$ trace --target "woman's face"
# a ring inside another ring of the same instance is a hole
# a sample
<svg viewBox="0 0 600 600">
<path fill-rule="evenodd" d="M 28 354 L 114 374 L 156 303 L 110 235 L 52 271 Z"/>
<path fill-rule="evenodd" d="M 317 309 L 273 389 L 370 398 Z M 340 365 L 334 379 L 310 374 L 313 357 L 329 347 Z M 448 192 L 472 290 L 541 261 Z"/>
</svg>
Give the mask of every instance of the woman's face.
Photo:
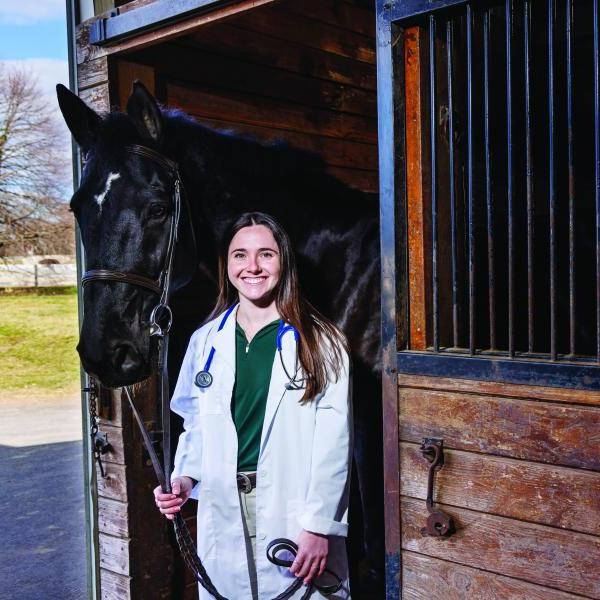
<svg viewBox="0 0 600 600">
<path fill-rule="evenodd" d="M 244 298 L 252 302 L 261 304 L 272 301 L 272 292 L 279 281 L 281 268 L 279 248 L 270 229 L 263 225 L 254 225 L 240 229 L 231 240 L 228 251 L 227 269 L 229 280 L 239 293 L 240 299 Z"/>
</svg>

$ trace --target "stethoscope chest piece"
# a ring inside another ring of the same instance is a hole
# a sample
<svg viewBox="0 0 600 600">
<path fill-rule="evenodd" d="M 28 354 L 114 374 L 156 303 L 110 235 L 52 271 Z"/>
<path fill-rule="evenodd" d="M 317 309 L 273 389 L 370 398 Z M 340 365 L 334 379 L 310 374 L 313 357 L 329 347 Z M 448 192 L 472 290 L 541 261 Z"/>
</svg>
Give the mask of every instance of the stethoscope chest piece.
<svg viewBox="0 0 600 600">
<path fill-rule="evenodd" d="M 197 373 L 195 377 L 195 385 L 201 388 L 207 388 L 212 384 L 213 380 L 211 373 L 206 370 L 202 370 Z"/>
</svg>

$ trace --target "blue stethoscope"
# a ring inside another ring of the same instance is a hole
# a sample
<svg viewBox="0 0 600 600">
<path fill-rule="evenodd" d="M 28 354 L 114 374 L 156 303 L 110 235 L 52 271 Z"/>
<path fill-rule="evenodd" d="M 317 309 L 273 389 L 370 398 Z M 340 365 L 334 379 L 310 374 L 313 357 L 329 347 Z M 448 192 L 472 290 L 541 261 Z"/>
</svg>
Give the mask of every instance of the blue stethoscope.
<svg viewBox="0 0 600 600">
<path fill-rule="evenodd" d="M 282 367 L 289 381 L 284 387 L 288 390 L 297 390 L 304 389 L 304 384 L 305 378 L 302 377 L 298 378 L 300 367 L 298 357 L 298 352 L 296 352 L 294 372 L 291 376 L 285 365 L 282 354 L 282 337 L 288 332 L 292 331 L 297 345 L 300 338 L 298 330 L 293 325 L 285 325 L 284 321 L 280 320 L 279 326 L 276 339 L 276 346 Z M 203 369 L 196 374 L 194 381 L 196 386 L 200 388 L 207 388 L 211 386 L 213 382 L 213 377 L 210 370 L 216 349 L 212 346 Z M 234 304 L 225 313 L 218 327 L 217 332 L 222 330 L 228 318 L 238 304 Z"/>
</svg>

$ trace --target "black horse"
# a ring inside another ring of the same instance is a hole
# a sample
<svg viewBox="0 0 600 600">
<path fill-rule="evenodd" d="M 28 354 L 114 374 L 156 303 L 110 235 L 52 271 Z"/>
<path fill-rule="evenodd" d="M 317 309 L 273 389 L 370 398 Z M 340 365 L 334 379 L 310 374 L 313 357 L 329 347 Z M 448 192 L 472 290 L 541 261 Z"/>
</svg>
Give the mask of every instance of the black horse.
<svg viewBox="0 0 600 600">
<path fill-rule="evenodd" d="M 84 244 L 87 269 L 103 268 L 157 278 L 164 264 L 172 202 L 171 182 L 159 165 L 127 150 L 127 145 L 144 145 L 177 163 L 188 202 L 184 202 L 175 257 L 171 300 L 174 316 L 169 363 L 170 379 L 175 380 L 189 337 L 207 315 L 216 296 L 217 241 L 231 219 L 242 212 L 259 210 L 274 215 L 289 233 L 297 253 L 299 271 L 304 293 L 317 308 L 336 322 L 347 335 L 352 351 L 355 430 L 354 492 L 351 499 L 349 545 L 354 594 L 358 597 L 357 566 L 364 557 L 361 580 L 380 598 L 384 579 L 381 390 L 378 371 L 380 352 L 380 264 L 377 196 L 349 188 L 327 173 L 320 158 L 292 148 L 281 142 L 266 144 L 229 132 L 215 131 L 201 125 L 179 111 L 161 108 L 143 86 L 136 82 L 125 113 L 115 111 L 101 117 L 63 86 L 57 86 L 59 105 L 71 132 L 86 159 L 81 182 L 71 201 Z M 153 362 L 148 320 L 157 295 L 141 287 L 112 281 L 84 287 L 84 316 L 78 349 L 84 368 L 107 387 L 120 387 L 140 381 L 150 376 Z"/>
</svg>

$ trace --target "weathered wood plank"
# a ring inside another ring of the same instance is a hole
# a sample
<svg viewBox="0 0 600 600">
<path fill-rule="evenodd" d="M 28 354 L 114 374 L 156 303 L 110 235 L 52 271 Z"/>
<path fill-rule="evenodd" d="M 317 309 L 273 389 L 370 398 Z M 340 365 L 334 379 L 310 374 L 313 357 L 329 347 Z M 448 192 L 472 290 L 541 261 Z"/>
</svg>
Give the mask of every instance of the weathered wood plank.
<svg viewBox="0 0 600 600">
<path fill-rule="evenodd" d="M 101 387 L 98 403 L 98 415 L 100 418 L 100 425 L 105 424 L 122 427 L 123 426 L 122 403 L 122 391 L 104 388 Z"/>
<path fill-rule="evenodd" d="M 95 60 L 91 60 L 79 66 L 77 71 L 78 81 L 78 88 L 80 91 L 87 88 L 96 86 L 108 82 L 108 62 L 106 57 L 101 57 Z"/>
<path fill-rule="evenodd" d="M 409 309 L 410 316 L 409 329 L 410 349 L 423 350 L 427 348 L 430 335 L 428 331 L 428 314 L 432 313 L 428 302 L 430 283 L 430 241 L 431 237 L 429 217 L 431 212 L 430 198 L 425 195 L 424 176 L 424 167 L 422 122 L 423 118 L 421 109 L 423 101 L 421 90 L 422 73 L 421 54 L 421 30 L 418 26 L 405 29 L 404 35 L 404 53 L 405 87 L 411 92 L 405 98 L 406 158 L 407 234 Z"/>
<path fill-rule="evenodd" d="M 275 68 L 301 74 L 308 77 L 340 83 L 376 92 L 376 74 L 373 65 L 352 60 L 338 55 L 326 53 L 292 44 L 288 44 L 272 37 L 236 27 L 235 20 L 215 26 L 205 27 L 192 35 L 177 41 L 195 48 L 201 48 L 211 53 L 217 50 L 219 54 L 239 58 L 239 49 L 244 47 L 244 60 L 251 63 L 261 64 Z"/>
<path fill-rule="evenodd" d="M 403 600 L 520 600 L 575 600 L 581 597 L 480 570 L 404 551 L 403 556 Z"/>
<path fill-rule="evenodd" d="M 99 553 L 100 567 L 118 574 L 127 576 L 130 575 L 130 555 L 129 551 L 131 539 L 127 538 L 122 538 L 105 534 L 106 533 L 99 533 Z"/>
<path fill-rule="evenodd" d="M 121 427 L 115 426 L 105 423 L 100 426 L 100 431 L 107 434 L 108 443 L 110 444 L 110 448 L 108 452 L 102 456 L 102 461 L 120 464 L 125 464 L 125 459 L 123 441 L 123 431 Z"/>
<path fill-rule="evenodd" d="M 260 101 L 237 94 L 225 94 L 207 90 L 197 89 L 172 84 L 167 86 L 168 103 L 184 110 L 197 117 L 222 120 L 227 120 L 234 114 L 238 122 L 252 125 L 346 139 L 375 145 L 377 138 L 374 119 L 319 109 L 278 103 L 265 99 Z"/>
<path fill-rule="evenodd" d="M 445 455 L 445 466 L 437 472 L 435 486 L 436 500 L 442 503 L 513 518 L 596 535 L 600 535 L 600 473 L 452 450 L 446 450 Z M 401 494 L 425 500 L 427 493 L 427 477 L 430 463 L 425 459 L 416 444 L 401 443 Z"/>
<path fill-rule="evenodd" d="M 457 532 L 449 540 L 422 536 L 421 531 L 427 517 L 425 502 L 402 497 L 402 544 L 404 549 L 535 583 L 594 598 L 600 598 L 600 579 L 597 574 L 600 561 L 600 539 L 594 536 L 565 531 L 443 505 L 439 506 L 456 520 Z"/>
<path fill-rule="evenodd" d="M 150 4 L 157 0 L 131 0 L 127 2 L 119 2 L 120 6 L 119 7 L 119 14 L 125 13 L 145 5 Z"/>
<path fill-rule="evenodd" d="M 131 577 L 117 574 L 105 569 L 100 569 L 101 589 L 101 596 L 102 600 L 132 600 L 131 587 Z"/>
<path fill-rule="evenodd" d="M 378 192 L 378 171 L 369 171 L 354 169 L 329 166 L 326 170 L 348 186 L 367 192 Z"/>
<path fill-rule="evenodd" d="M 198 587 L 197 583 L 191 583 L 185 587 L 183 596 L 183 600 L 197 600 L 198 596 Z"/>
<path fill-rule="evenodd" d="M 118 99 L 121 110 L 125 110 L 128 100 L 133 88 L 133 82 L 137 80 L 141 81 L 149 91 L 153 94 L 155 93 L 155 70 L 153 67 L 124 60 L 118 60 L 117 65 Z"/>
<path fill-rule="evenodd" d="M 300 3 L 293 1 L 280 5 L 280 9 L 290 13 L 290 14 L 302 16 L 329 24 L 339 28 L 348 30 L 371 38 L 375 38 L 375 22 L 373 6 L 368 10 L 352 4 L 341 2 L 338 0 L 319 0 L 319 2 L 304 2 Z"/>
<path fill-rule="evenodd" d="M 242 56 L 233 56 L 219 54 L 219 40 L 209 47 L 193 48 L 178 41 L 147 49 L 132 56 L 132 60 L 145 63 L 152 66 L 165 77 L 174 82 L 194 82 L 205 88 L 220 88 L 224 90 L 231 90 L 247 96 L 256 95 L 343 112 L 367 116 L 372 118 L 376 117 L 376 95 L 374 91 L 370 91 L 329 80 L 325 81 L 294 72 L 286 71 L 269 64 L 265 65 L 249 62 L 245 50 Z"/>
<path fill-rule="evenodd" d="M 267 35 L 284 40 L 288 43 L 296 44 L 329 53 L 338 55 L 358 61 L 371 64 L 375 64 L 375 44 L 374 39 L 348 31 L 342 30 L 324 23 L 317 23 L 313 20 L 290 14 L 285 11 L 285 7 L 264 7 L 262 9 L 239 15 L 235 21 L 236 26 L 250 31 Z"/>
<path fill-rule="evenodd" d="M 285 140 L 290 146 L 313 153 L 318 154 L 326 164 L 334 167 L 353 168 L 376 171 L 377 167 L 377 147 L 369 144 L 363 144 L 346 140 L 306 134 L 295 132 L 284 132 L 280 130 L 237 123 L 233 120 L 236 115 L 232 115 L 232 121 L 198 118 L 199 123 L 220 130 L 228 130 L 251 135 L 261 141 Z"/>
<path fill-rule="evenodd" d="M 600 470 L 600 453 L 597 448 L 600 441 L 600 410 L 591 407 L 559 405 L 543 402 L 418 389 L 399 388 L 400 414 L 399 424 L 401 440 L 421 443 L 422 437 L 442 437 L 449 448 L 461 449 L 568 466 Z"/>
<path fill-rule="evenodd" d="M 98 528 L 100 532 L 119 537 L 129 537 L 130 534 L 129 527 L 128 504 L 122 502 L 99 496 L 98 501 Z"/>
<path fill-rule="evenodd" d="M 106 476 L 104 479 L 101 475 L 99 469 L 96 464 L 96 471 L 98 486 L 98 495 L 123 502 L 128 502 L 127 485 L 126 477 L 127 471 L 127 466 L 108 462 L 103 464 Z"/>
<path fill-rule="evenodd" d="M 468 380 L 463 379 L 409 375 L 402 374 L 398 376 L 399 385 L 403 387 L 411 387 L 469 393 L 489 394 L 497 396 L 543 400 L 575 404 L 587 404 L 600 406 L 600 392 L 563 388 L 530 386 L 497 382 Z"/>
<path fill-rule="evenodd" d="M 101 113 L 106 113 L 110 111 L 110 102 L 109 97 L 108 84 L 103 84 L 80 91 L 79 96 L 89 107 Z"/>
</svg>

